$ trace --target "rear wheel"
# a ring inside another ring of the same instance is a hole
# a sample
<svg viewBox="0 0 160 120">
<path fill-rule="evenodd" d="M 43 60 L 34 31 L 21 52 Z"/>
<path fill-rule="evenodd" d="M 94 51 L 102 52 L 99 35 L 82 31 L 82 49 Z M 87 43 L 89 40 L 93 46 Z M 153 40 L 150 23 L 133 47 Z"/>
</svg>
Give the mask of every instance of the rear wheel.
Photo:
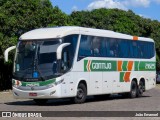
<svg viewBox="0 0 160 120">
<path fill-rule="evenodd" d="M 86 86 L 82 83 L 81 82 L 78 86 L 77 90 L 77 94 L 75 98 L 73 100 L 75 101 L 73 102 L 79 104 L 85 102 L 87 95 L 87 90 Z"/>
<path fill-rule="evenodd" d="M 135 81 L 132 81 L 131 84 L 131 88 L 129 94 L 130 99 L 131 98 L 135 98 L 137 95 L 137 85 Z"/>
<path fill-rule="evenodd" d="M 137 97 L 141 97 L 143 95 L 144 89 L 144 83 L 141 81 L 140 81 L 137 92 Z"/>
<path fill-rule="evenodd" d="M 48 100 L 46 99 L 34 99 L 34 102 L 38 105 L 45 105 L 46 104 Z"/>
</svg>

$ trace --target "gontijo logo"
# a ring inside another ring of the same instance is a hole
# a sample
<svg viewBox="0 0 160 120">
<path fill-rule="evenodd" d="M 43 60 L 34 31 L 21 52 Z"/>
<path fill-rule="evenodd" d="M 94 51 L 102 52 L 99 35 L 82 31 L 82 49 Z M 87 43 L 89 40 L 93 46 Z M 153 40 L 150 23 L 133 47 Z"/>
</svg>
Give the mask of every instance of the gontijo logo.
<svg viewBox="0 0 160 120">
<path fill-rule="evenodd" d="M 112 64 L 110 63 L 93 63 L 92 66 L 93 69 L 111 69 L 112 68 Z"/>
<path fill-rule="evenodd" d="M 117 63 L 116 61 L 112 61 L 98 60 L 84 60 L 84 71 L 89 71 L 87 72 L 96 71 L 116 71 L 116 67 Z"/>
</svg>

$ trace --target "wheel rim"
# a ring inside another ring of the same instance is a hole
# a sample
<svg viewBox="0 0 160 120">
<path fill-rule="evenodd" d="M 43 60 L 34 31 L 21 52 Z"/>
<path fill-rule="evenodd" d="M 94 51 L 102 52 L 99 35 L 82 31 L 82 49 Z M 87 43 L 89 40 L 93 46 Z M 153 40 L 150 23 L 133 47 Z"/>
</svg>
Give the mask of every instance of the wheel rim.
<svg viewBox="0 0 160 120">
<path fill-rule="evenodd" d="M 82 99 L 84 97 L 84 93 L 83 89 L 79 88 L 78 87 L 77 93 L 77 97 L 78 99 Z"/>
<path fill-rule="evenodd" d="M 137 88 L 136 90 L 136 85 L 134 83 L 132 86 L 132 95 L 135 96 L 136 94 Z"/>
</svg>

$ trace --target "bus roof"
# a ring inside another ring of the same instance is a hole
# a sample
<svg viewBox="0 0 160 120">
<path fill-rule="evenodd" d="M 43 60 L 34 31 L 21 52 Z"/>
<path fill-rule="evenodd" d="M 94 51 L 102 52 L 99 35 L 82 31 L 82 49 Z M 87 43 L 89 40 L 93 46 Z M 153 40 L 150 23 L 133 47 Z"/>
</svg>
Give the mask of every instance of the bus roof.
<svg viewBox="0 0 160 120">
<path fill-rule="evenodd" d="M 153 41 L 151 38 L 139 37 L 129 35 L 116 32 L 108 30 L 104 30 L 100 29 L 89 28 L 74 26 L 63 26 L 61 27 L 44 28 L 41 28 L 29 31 L 30 32 L 27 32 L 20 36 L 20 40 L 36 40 L 45 39 L 56 38 L 60 38 L 67 35 L 74 34 L 92 35 L 95 36 L 106 37 L 117 38 L 128 39 L 132 40 L 136 38 L 137 41 L 137 39 L 139 40 L 146 41 L 150 41 L 154 42 Z"/>
</svg>

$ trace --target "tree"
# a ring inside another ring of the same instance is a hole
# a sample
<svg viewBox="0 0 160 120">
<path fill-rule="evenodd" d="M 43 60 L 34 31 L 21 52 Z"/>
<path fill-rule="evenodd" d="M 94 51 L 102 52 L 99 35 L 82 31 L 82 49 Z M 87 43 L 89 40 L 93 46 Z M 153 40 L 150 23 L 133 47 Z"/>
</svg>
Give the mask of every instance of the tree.
<svg viewBox="0 0 160 120">
<path fill-rule="evenodd" d="M 158 65 L 157 66 L 157 70 L 160 70 L 160 28 L 160 22 L 153 20 L 144 18 L 137 15 L 130 10 L 126 11 L 121 10 L 117 9 L 107 9 L 103 8 L 101 9 L 97 9 L 90 11 L 82 11 L 72 12 L 72 14 L 70 16 L 70 20 L 72 24 L 72 25 L 76 25 L 86 27 L 96 28 L 103 29 L 112 30 L 114 31 L 132 35 L 137 36 L 149 37 L 155 40 L 156 49 L 157 55 L 157 61 Z"/>
<path fill-rule="evenodd" d="M 14 36 L 18 36 L 18 37 L 23 33 L 27 31 L 32 29 L 41 27 L 45 27 L 50 23 L 51 23 L 53 19 L 53 14 L 52 16 L 53 9 L 51 3 L 50 4 L 49 0 L 26 0 L 28 1 L 22 0 L 7 0 L 5 3 L 4 2 L 0 8 L 0 23 L 1 27 L 0 32 L 1 32 L 5 35 L 9 36 L 10 37 Z"/>
<path fill-rule="evenodd" d="M 53 14 L 52 12 L 53 15 L 53 19 L 52 17 L 53 21 L 51 22 L 50 23 L 48 26 L 52 26 L 50 27 L 55 26 L 64 26 L 69 25 L 69 20 L 68 16 L 59 9 L 58 6 L 55 6 L 53 9 Z"/>
<path fill-rule="evenodd" d="M 11 80 L 12 62 L 8 64 L 4 64 L 4 58 L 3 54 L 5 49 L 9 47 L 9 46 L 16 45 L 17 41 L 21 34 L 33 29 L 42 27 L 46 27 L 50 24 L 54 23 L 55 27 L 57 25 L 61 25 L 66 24 L 65 19 L 63 19 L 59 20 L 59 16 L 61 18 L 66 17 L 64 13 L 62 15 L 61 9 L 60 11 L 57 7 L 53 8 L 53 7 L 49 0 L 0 0 L 0 64 L 3 69 L 0 69 L 0 90 L 4 89 L 8 89 L 8 87 L 3 85 L 7 85 L 9 79 L 10 80 Z M 13 52 L 11 55 L 12 61 L 13 59 Z M 7 75 L 6 73 L 7 70 Z M 10 84 L 11 86 L 11 81 Z"/>
</svg>

